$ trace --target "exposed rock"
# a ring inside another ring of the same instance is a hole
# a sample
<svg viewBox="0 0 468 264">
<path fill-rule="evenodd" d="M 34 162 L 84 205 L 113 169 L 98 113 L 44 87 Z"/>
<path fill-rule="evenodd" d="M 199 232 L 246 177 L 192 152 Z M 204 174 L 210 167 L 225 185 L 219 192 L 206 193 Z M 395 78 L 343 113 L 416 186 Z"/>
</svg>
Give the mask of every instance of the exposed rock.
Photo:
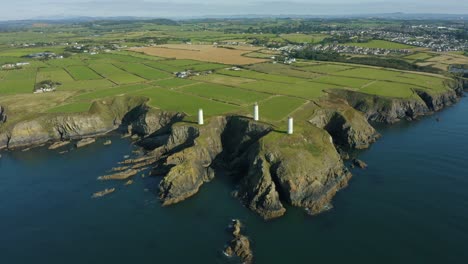
<svg viewBox="0 0 468 264">
<path fill-rule="evenodd" d="M 124 117 L 122 121 L 123 126 L 127 126 L 129 134 L 136 134 L 142 136 L 150 136 L 156 132 L 161 133 L 166 133 L 169 129 L 168 125 L 183 120 L 184 115 L 179 113 L 175 113 L 163 112 L 145 105 L 140 105 L 127 113 Z"/>
<path fill-rule="evenodd" d="M 112 143 L 112 141 L 111 140 L 107 140 L 102 144 L 106 146 L 113 144 Z"/>
<path fill-rule="evenodd" d="M 206 182 L 210 181 L 214 176 L 214 172 L 210 165 L 219 153 L 223 150 L 221 140 L 221 133 L 223 132 L 227 119 L 223 117 L 211 118 L 209 123 L 203 126 L 195 126 L 188 124 L 178 125 L 172 128 L 171 134 L 166 145 L 162 147 L 163 152 L 169 153 L 162 167 L 167 168 L 167 173 L 159 184 L 159 197 L 164 205 L 170 205 L 181 201 L 197 193 L 200 187 Z"/>
<path fill-rule="evenodd" d="M 125 180 L 137 174 L 140 170 L 130 169 L 123 171 L 113 174 L 109 175 L 101 176 L 98 177 L 98 180 Z"/>
<path fill-rule="evenodd" d="M 320 128 L 325 129 L 332 137 L 334 143 L 347 149 L 361 149 L 368 148 L 370 144 L 376 141 L 379 135 L 376 131 L 368 122 L 365 116 L 361 113 L 348 105 L 346 101 L 338 99 L 330 99 L 320 101 L 318 105 L 311 103 L 312 106 L 310 106 L 313 110 L 309 118 L 309 122 Z"/>
<path fill-rule="evenodd" d="M 351 175 L 345 168 L 339 155 L 330 140 L 327 132 L 307 123 L 300 124 L 304 131 L 287 136 L 277 133 L 270 133 L 259 140 L 259 144 L 251 149 L 250 157 L 257 155 L 257 161 L 250 164 L 250 172 L 260 160 L 264 165 L 269 170 L 263 169 L 263 184 L 268 183 L 272 187 L 266 188 L 268 195 L 260 196 L 263 201 L 255 210 L 265 217 L 261 211 L 270 207 L 275 209 L 280 207 L 263 206 L 266 205 L 277 205 L 279 201 L 275 192 L 284 200 L 295 206 L 309 208 L 309 212 L 318 212 L 330 204 L 331 199 L 337 191 L 345 186 Z M 256 191 L 260 185 L 253 184 L 249 179 L 254 174 L 248 173 L 247 178 L 243 179 L 239 192 L 241 196 L 254 197 L 250 200 L 255 202 L 255 197 L 249 193 L 261 193 Z M 275 210 L 267 209 L 267 211 L 275 212 Z M 272 203 L 275 199 L 277 203 Z"/>
<path fill-rule="evenodd" d="M 41 115 L 33 119 L 20 122 L 11 126 L 6 130 L 0 132 L 0 149 L 5 148 L 17 148 L 27 146 L 43 144 L 49 141 L 54 141 L 87 138 L 105 134 L 118 128 L 122 125 L 122 120 L 125 119 L 125 122 L 131 122 L 127 114 L 136 108 L 140 108 L 147 100 L 143 98 L 121 96 L 105 101 L 98 101 L 93 104 L 88 113 L 83 113 L 56 115 Z M 152 120 L 158 121 L 158 126 L 153 126 L 153 129 L 162 128 L 182 116 L 177 113 L 170 113 L 157 110 L 152 110 L 153 116 Z M 161 116 L 161 120 L 156 120 L 158 116 L 157 112 Z"/>
<path fill-rule="evenodd" d="M 83 139 L 79 141 L 75 144 L 77 148 L 80 148 L 91 144 L 95 142 L 96 140 L 93 138 L 87 138 Z"/>
<path fill-rule="evenodd" d="M 349 90 L 331 89 L 328 92 L 344 99 L 354 108 L 364 113 L 367 119 L 372 121 L 388 123 L 394 123 L 406 118 L 413 119 L 419 116 L 425 115 L 441 109 L 442 107 L 450 105 L 456 102 L 458 98 L 457 92 L 452 89 L 448 88 L 445 92 L 434 93 L 434 92 L 415 90 L 415 96 L 407 98 L 394 98 L 372 95 Z"/>
<path fill-rule="evenodd" d="M 3 125 L 1 124 L 6 123 L 7 119 L 6 111 L 4 107 L 0 105 L 0 125 Z"/>
<path fill-rule="evenodd" d="M 225 255 L 230 256 L 230 257 L 235 256 L 239 257 L 242 263 L 248 264 L 253 263 L 253 254 L 251 248 L 250 242 L 248 238 L 240 233 L 241 224 L 239 220 L 233 220 L 233 223 L 231 225 L 233 233 L 232 234 L 234 238 L 230 241 L 224 251 Z"/>
<path fill-rule="evenodd" d="M 451 91 L 442 93 L 429 93 L 428 91 L 424 90 L 416 89 L 415 91 L 420 98 L 425 102 L 428 108 L 432 111 L 438 111 L 457 102 L 458 101 L 458 97 L 455 91 Z"/>
<path fill-rule="evenodd" d="M 92 195 L 92 198 L 97 198 L 102 197 L 109 194 L 114 192 L 115 190 L 115 188 L 106 189 L 108 188 L 105 189 L 105 190 L 97 192 Z"/>
<path fill-rule="evenodd" d="M 65 146 L 70 144 L 72 142 L 68 141 L 58 141 L 60 142 L 56 142 L 51 145 L 50 145 L 48 149 L 50 150 L 54 150 Z"/>
<path fill-rule="evenodd" d="M 353 159 L 352 161 L 353 165 L 354 165 L 362 169 L 364 169 L 368 167 L 368 165 L 364 162 L 358 159 Z"/>
<path fill-rule="evenodd" d="M 128 180 L 127 183 L 126 181 L 124 185 L 127 186 L 133 184 L 133 180 Z"/>
</svg>

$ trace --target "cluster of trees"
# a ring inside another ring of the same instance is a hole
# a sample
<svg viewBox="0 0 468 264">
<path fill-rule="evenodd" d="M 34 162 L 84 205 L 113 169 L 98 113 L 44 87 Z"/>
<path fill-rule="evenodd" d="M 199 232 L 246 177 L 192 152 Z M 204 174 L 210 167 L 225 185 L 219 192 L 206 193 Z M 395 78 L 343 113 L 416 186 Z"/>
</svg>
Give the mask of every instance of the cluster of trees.
<svg viewBox="0 0 468 264">
<path fill-rule="evenodd" d="M 317 51 L 310 48 L 306 48 L 294 52 L 290 55 L 296 58 L 313 60 L 324 61 L 328 61 L 350 63 L 359 64 L 382 67 L 391 68 L 402 70 L 420 71 L 425 72 L 438 73 L 441 71 L 431 66 L 421 66 L 411 63 L 407 61 L 395 58 L 387 58 L 374 56 L 366 57 L 355 57 L 345 56 L 340 54 L 336 52 L 331 52 Z"/>
</svg>

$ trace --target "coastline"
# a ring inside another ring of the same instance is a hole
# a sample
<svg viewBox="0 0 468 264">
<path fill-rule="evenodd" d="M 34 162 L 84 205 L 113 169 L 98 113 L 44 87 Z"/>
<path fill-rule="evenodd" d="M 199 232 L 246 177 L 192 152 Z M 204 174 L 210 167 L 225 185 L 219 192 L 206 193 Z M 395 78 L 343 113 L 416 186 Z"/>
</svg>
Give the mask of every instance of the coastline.
<svg viewBox="0 0 468 264">
<path fill-rule="evenodd" d="M 286 212 L 284 203 L 305 208 L 311 214 L 317 214 L 330 207 L 331 201 L 336 192 L 345 187 L 351 176 L 343 161 L 347 150 L 367 148 L 380 137 L 369 122 L 395 123 L 402 119 L 410 120 L 436 112 L 457 102 L 462 94 L 458 88 L 439 95 L 418 94 L 418 98 L 405 99 L 383 98 L 347 91 L 329 91 L 330 95 L 324 99 L 309 105 L 298 114 L 306 118 L 299 130 L 293 137 L 286 137 L 272 125 L 252 121 L 249 117 L 231 116 L 211 117 L 205 126 L 199 126 L 183 120 L 185 114 L 165 112 L 147 107 L 144 99 L 120 98 L 105 103 L 97 102 L 87 115 L 60 115 L 46 121 L 46 126 L 41 124 L 42 119 L 29 121 L 15 125 L 9 133 L 0 133 L 0 148 L 25 148 L 63 140 L 74 140 L 105 135 L 111 131 L 119 131 L 124 134 L 138 135 L 141 139 L 136 143 L 146 150 L 145 157 L 151 157 L 153 161 L 149 166 L 154 167 L 150 175 L 163 177 L 159 187 L 159 198 L 164 206 L 180 202 L 196 194 L 202 185 L 215 177 L 217 168 L 229 169 L 238 179 L 235 194 L 245 205 L 265 219 L 280 217 Z M 316 146 L 321 150 L 311 154 Z"/>
</svg>

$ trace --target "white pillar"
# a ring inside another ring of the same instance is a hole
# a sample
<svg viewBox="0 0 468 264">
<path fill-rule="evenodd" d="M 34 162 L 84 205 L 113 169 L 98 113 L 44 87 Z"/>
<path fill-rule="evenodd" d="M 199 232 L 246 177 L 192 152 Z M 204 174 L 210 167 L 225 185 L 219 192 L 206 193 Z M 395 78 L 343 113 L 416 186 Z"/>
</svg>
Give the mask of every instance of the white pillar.
<svg viewBox="0 0 468 264">
<path fill-rule="evenodd" d="M 258 103 L 255 103 L 254 108 L 254 121 L 259 121 L 259 108 Z"/>
<path fill-rule="evenodd" d="M 204 124 L 203 109 L 199 109 L 198 114 L 198 123 L 199 125 L 203 125 Z"/>
<path fill-rule="evenodd" d="M 293 119 L 294 118 L 290 117 L 288 119 L 288 129 L 287 133 L 290 135 L 293 134 Z"/>
</svg>

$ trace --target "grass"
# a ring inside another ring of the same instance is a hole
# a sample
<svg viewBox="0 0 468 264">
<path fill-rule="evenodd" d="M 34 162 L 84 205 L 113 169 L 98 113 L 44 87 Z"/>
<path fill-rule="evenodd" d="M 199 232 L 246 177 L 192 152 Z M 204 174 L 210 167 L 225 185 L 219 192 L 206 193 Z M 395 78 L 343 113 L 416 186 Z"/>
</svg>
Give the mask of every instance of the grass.
<svg viewBox="0 0 468 264">
<path fill-rule="evenodd" d="M 291 34 L 284 34 L 280 35 L 281 38 L 290 42 L 297 43 L 317 43 L 321 41 L 329 35 L 321 34 L 311 34 L 313 35 L 307 34 L 293 33 Z"/>
<path fill-rule="evenodd" d="M 66 68 L 68 72 L 72 75 L 75 80 L 93 80 L 102 79 L 102 77 L 88 67 L 86 66 L 77 65 L 79 66 L 70 66 Z"/>
<path fill-rule="evenodd" d="M 36 82 L 40 82 L 46 80 L 50 80 L 61 83 L 72 82 L 74 81 L 72 77 L 62 68 L 39 68 L 36 78 Z"/>
<path fill-rule="evenodd" d="M 87 103 L 79 102 L 77 103 L 73 103 L 62 105 L 57 107 L 51 108 L 46 111 L 48 113 L 74 113 L 87 112 L 89 109 L 91 105 L 91 103 Z"/>
<path fill-rule="evenodd" d="M 328 76 L 322 76 L 315 79 L 314 80 L 315 82 L 326 83 L 336 85 L 341 87 L 350 88 L 360 88 L 365 85 L 371 82 L 371 80 L 355 78 L 336 76 L 326 75 Z"/>
<path fill-rule="evenodd" d="M 222 114 L 239 110 L 239 107 L 232 105 L 223 103 L 200 97 L 160 88 L 153 88 L 133 93 L 133 95 L 144 96 L 150 98 L 149 105 L 166 110 L 184 112 L 190 115 L 196 115 L 199 108 L 203 108 L 204 112 L 207 116 Z"/>
<path fill-rule="evenodd" d="M 71 90 L 80 91 L 86 91 L 107 88 L 114 86 L 115 85 L 111 82 L 105 79 L 101 79 L 99 80 L 88 80 L 78 81 L 63 83 L 62 84 L 59 88 L 61 90 L 68 90 L 73 91 Z"/>
<path fill-rule="evenodd" d="M 171 77 L 171 74 L 168 73 L 148 66 L 143 64 L 137 63 L 119 63 L 117 66 L 122 69 L 128 72 L 146 79 L 149 80 L 157 80 Z"/>
<path fill-rule="evenodd" d="M 118 84 L 122 84 L 135 83 L 144 81 L 145 80 L 140 77 L 136 76 L 118 68 L 115 66 L 111 64 L 91 64 L 90 67 L 91 68 L 101 75 L 105 77 Z"/>
<path fill-rule="evenodd" d="M 301 67 L 302 70 L 312 71 L 313 72 L 320 73 L 324 74 L 333 73 L 350 69 L 352 68 L 352 66 L 348 66 L 333 64 L 321 64 L 317 65 L 304 67 Z"/>
<path fill-rule="evenodd" d="M 318 76 L 320 75 L 309 71 L 305 71 L 301 68 L 297 68 L 286 65 L 284 64 L 262 63 L 260 64 L 255 64 L 251 66 L 247 67 L 252 70 L 269 74 L 274 74 L 284 76 L 288 76 L 302 78 L 310 79 Z"/>
<path fill-rule="evenodd" d="M 220 84 L 224 84 L 236 86 L 244 83 L 255 82 L 255 80 L 238 77 L 234 77 L 220 74 L 211 74 L 207 75 L 203 75 L 192 77 L 193 80 L 201 81 Z"/>
<path fill-rule="evenodd" d="M 248 70 L 233 71 L 231 70 L 219 70 L 218 73 L 236 77 L 240 77 L 252 79 L 271 81 L 281 83 L 287 83 L 292 84 L 296 83 L 305 82 L 306 80 L 299 78 L 292 77 L 265 73 Z"/>
<path fill-rule="evenodd" d="M 360 89 L 359 91 L 364 93 L 373 94 L 381 96 L 401 98 L 408 98 L 414 95 L 411 85 L 399 83 L 382 81 L 377 82 L 373 83 L 364 88 Z"/>
<path fill-rule="evenodd" d="M 306 103 L 306 100 L 301 99 L 297 98 L 282 96 L 276 96 L 260 103 L 259 106 L 259 110 L 261 118 L 264 118 L 273 121 L 279 121 L 284 119 L 288 117 L 293 111 L 297 109 L 301 106 Z"/>
<path fill-rule="evenodd" d="M 373 48 L 392 49 L 409 49 L 416 48 L 413 46 L 389 41 L 381 40 L 370 40 L 372 41 L 361 43 L 347 43 L 343 45 L 369 48 Z"/>
<path fill-rule="evenodd" d="M 27 68 L 29 69 L 13 70 L 7 71 L 4 73 L 2 81 L 0 81 L 0 94 L 5 95 L 9 94 L 28 93 L 32 93 L 34 89 L 35 82 L 36 76 L 36 69 Z"/>
<path fill-rule="evenodd" d="M 239 105 L 244 105 L 253 103 L 259 101 L 263 100 L 270 96 L 268 94 L 251 91 L 241 89 L 217 84 L 201 83 L 195 85 L 185 86 L 179 90 L 188 93 L 193 94 L 207 98 Z"/>
<path fill-rule="evenodd" d="M 139 90 L 150 88 L 152 86 L 145 84 L 136 84 L 134 85 L 129 85 L 111 88 L 104 89 L 100 89 L 95 91 L 90 92 L 79 95 L 74 98 L 76 100 L 88 100 L 88 101 L 96 99 L 108 97 L 121 95 L 131 93 L 136 91 Z"/>
<path fill-rule="evenodd" d="M 165 88 L 175 88 L 183 86 L 198 83 L 196 82 L 188 79 L 174 78 L 173 79 L 169 79 L 152 82 L 156 85 Z"/>
<path fill-rule="evenodd" d="M 433 57 L 433 55 L 426 53 L 417 53 L 410 55 L 403 58 L 410 60 L 420 60 L 424 61 L 425 60 Z"/>
<path fill-rule="evenodd" d="M 313 99 L 318 98 L 323 95 L 323 90 L 334 88 L 338 88 L 337 86 L 333 85 L 317 83 L 310 82 L 306 82 L 296 85 L 265 81 L 258 81 L 254 82 L 245 83 L 238 86 L 240 87 L 256 91 L 269 93 L 272 95 L 285 95 L 299 97 L 309 99 Z"/>
</svg>

